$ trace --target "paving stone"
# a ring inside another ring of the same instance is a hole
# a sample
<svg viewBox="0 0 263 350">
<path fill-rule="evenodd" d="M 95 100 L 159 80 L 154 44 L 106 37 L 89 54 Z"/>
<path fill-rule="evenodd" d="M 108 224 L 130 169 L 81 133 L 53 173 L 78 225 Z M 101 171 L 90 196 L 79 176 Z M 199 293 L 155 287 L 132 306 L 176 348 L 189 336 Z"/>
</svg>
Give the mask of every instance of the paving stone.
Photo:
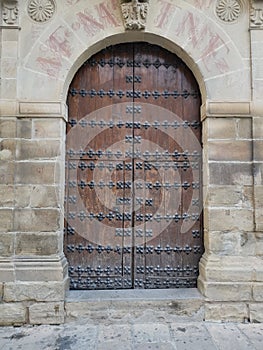
<svg viewBox="0 0 263 350">
<path fill-rule="evenodd" d="M 168 341 L 171 339 L 169 330 L 168 325 L 157 323 L 153 323 L 155 324 L 149 323 L 151 324 L 134 324 L 133 327 L 133 339 L 134 343 L 147 343 L 164 341 Z"/>
<path fill-rule="evenodd" d="M 157 342 L 151 343 L 147 342 L 149 343 L 145 343 L 137 344 L 136 346 L 136 350 L 148 350 L 146 349 L 153 350 L 174 350 L 176 349 L 175 345 L 170 342 Z"/>
<path fill-rule="evenodd" d="M 211 335 L 212 338 L 218 349 L 223 350 L 227 349 L 238 350 L 245 350 L 254 349 L 254 348 L 249 341 L 245 335 L 240 332 L 236 325 L 231 325 L 211 324 L 207 324 L 206 327 Z"/>
<path fill-rule="evenodd" d="M 183 323 L 181 324 L 177 323 L 175 324 L 171 324 L 172 333 L 173 333 L 174 342 L 176 346 L 176 349 L 181 350 L 198 349 L 213 350 L 217 349 L 210 335 L 202 323 L 191 324 L 187 323 Z"/>
<path fill-rule="evenodd" d="M 263 334 L 263 324 L 238 324 L 237 326 L 240 330 L 249 340 L 249 341 L 253 346 L 256 350 L 262 350 Z"/>
</svg>

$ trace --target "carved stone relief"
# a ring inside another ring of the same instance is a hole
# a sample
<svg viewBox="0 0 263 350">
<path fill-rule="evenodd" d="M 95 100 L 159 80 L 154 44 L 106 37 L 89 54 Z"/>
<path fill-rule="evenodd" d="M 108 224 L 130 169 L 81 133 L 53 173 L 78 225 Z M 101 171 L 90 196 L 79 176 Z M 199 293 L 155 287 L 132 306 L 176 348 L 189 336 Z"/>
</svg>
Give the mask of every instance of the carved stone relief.
<svg viewBox="0 0 263 350">
<path fill-rule="evenodd" d="M 28 5 L 28 13 L 31 18 L 35 21 L 39 23 L 42 23 L 47 21 L 53 17 L 55 10 L 55 1 L 53 0 L 31 0 Z"/>
<path fill-rule="evenodd" d="M 229 23 L 233 22 L 237 20 L 241 13 L 241 5 L 239 1 L 237 0 L 218 0 L 216 4 L 216 13 L 219 18 L 220 19 L 225 22 Z"/>
<path fill-rule="evenodd" d="M 250 27 L 253 28 L 263 28 L 263 1 L 254 0 L 251 4 L 250 23 Z"/>
<path fill-rule="evenodd" d="M 4 0 L 2 6 L 2 16 L 3 24 L 8 25 L 17 25 L 18 19 L 18 4 L 17 0 Z"/>
<path fill-rule="evenodd" d="M 121 0 L 121 9 L 124 22 L 125 29 L 128 30 L 141 30 L 145 29 L 148 10 L 149 2 L 149 0 Z"/>
</svg>

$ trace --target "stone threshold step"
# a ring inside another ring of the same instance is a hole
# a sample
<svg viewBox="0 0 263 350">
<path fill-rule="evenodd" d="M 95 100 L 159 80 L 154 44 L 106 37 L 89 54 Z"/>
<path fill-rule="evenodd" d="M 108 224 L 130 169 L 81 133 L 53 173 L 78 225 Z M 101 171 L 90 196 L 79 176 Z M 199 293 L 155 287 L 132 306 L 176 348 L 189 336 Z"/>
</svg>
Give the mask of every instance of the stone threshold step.
<svg viewBox="0 0 263 350">
<path fill-rule="evenodd" d="M 65 304 L 66 317 L 66 321 L 85 318 L 91 323 L 112 322 L 112 323 L 125 321 L 132 323 L 135 319 L 143 322 L 164 319 L 168 322 L 173 322 L 183 318 L 188 320 L 201 321 L 204 319 L 204 298 L 197 289 L 189 289 L 139 290 L 112 290 L 106 291 L 102 290 L 94 291 L 68 291 Z"/>
<path fill-rule="evenodd" d="M 177 301 L 189 299 L 196 300 L 204 300 L 204 298 L 196 288 L 188 288 L 186 289 L 141 289 L 113 290 L 90 290 L 84 291 L 72 290 L 67 292 L 66 298 L 66 302 L 87 301 L 85 302 L 104 301 L 140 301 L 138 300 L 146 301 L 161 300 L 165 301 L 172 300 L 177 300 Z"/>
</svg>

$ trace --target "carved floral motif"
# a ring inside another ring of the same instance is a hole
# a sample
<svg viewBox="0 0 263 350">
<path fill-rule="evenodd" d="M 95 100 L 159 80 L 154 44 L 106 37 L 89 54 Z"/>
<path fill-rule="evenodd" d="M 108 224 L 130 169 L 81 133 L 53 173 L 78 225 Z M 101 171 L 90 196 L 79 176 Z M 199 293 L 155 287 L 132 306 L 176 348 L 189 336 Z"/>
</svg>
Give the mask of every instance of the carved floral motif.
<svg viewBox="0 0 263 350">
<path fill-rule="evenodd" d="M 55 4 L 54 0 L 32 0 L 29 2 L 28 9 L 28 13 L 29 15 L 34 21 L 39 22 L 45 22 L 49 20 L 53 15 L 55 11 Z"/>
<path fill-rule="evenodd" d="M 239 16 L 241 12 L 241 6 L 238 0 L 219 0 L 217 1 L 216 10 L 217 16 L 222 20 L 226 22 L 232 22 L 238 19 Z"/>
<path fill-rule="evenodd" d="M 133 1 L 127 0 L 122 0 L 121 8 L 124 21 L 125 29 L 128 30 L 140 30 L 145 29 L 146 21 L 148 10 L 149 0 L 131 0 Z"/>
<path fill-rule="evenodd" d="M 10 0 L 8 1 L 4 1 L 3 4 L 3 10 L 2 14 L 3 22 L 8 25 L 13 25 L 17 23 L 18 16 L 18 12 L 17 1 L 15 0 Z"/>
</svg>

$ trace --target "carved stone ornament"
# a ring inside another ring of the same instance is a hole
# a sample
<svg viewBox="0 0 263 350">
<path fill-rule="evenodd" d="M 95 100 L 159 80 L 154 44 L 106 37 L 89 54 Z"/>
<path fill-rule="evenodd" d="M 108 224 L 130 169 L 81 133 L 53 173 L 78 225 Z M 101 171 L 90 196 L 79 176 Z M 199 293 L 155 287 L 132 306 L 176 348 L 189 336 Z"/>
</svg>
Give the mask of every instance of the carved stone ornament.
<svg viewBox="0 0 263 350">
<path fill-rule="evenodd" d="M 229 23 L 237 20 L 241 12 L 241 5 L 239 1 L 237 0 L 218 0 L 216 6 L 216 13 L 219 18 L 225 22 Z"/>
<path fill-rule="evenodd" d="M 251 11 L 250 20 L 250 27 L 253 28 L 262 28 L 263 26 L 263 10 L 262 8 L 258 8 L 252 7 Z"/>
<path fill-rule="evenodd" d="M 55 1 L 53 0 L 31 0 L 28 5 L 28 13 L 31 18 L 35 21 L 41 23 L 45 22 L 52 18 L 54 14 L 55 10 Z"/>
<path fill-rule="evenodd" d="M 121 0 L 121 9 L 124 22 L 125 29 L 128 30 L 141 30 L 145 29 L 149 3 L 149 0 L 131 0 L 133 1 L 127 0 Z"/>
<path fill-rule="evenodd" d="M 18 10 L 17 1 L 15 0 L 7 0 L 3 2 L 2 13 L 3 22 L 7 25 L 13 25 L 17 24 L 18 16 Z"/>
</svg>

